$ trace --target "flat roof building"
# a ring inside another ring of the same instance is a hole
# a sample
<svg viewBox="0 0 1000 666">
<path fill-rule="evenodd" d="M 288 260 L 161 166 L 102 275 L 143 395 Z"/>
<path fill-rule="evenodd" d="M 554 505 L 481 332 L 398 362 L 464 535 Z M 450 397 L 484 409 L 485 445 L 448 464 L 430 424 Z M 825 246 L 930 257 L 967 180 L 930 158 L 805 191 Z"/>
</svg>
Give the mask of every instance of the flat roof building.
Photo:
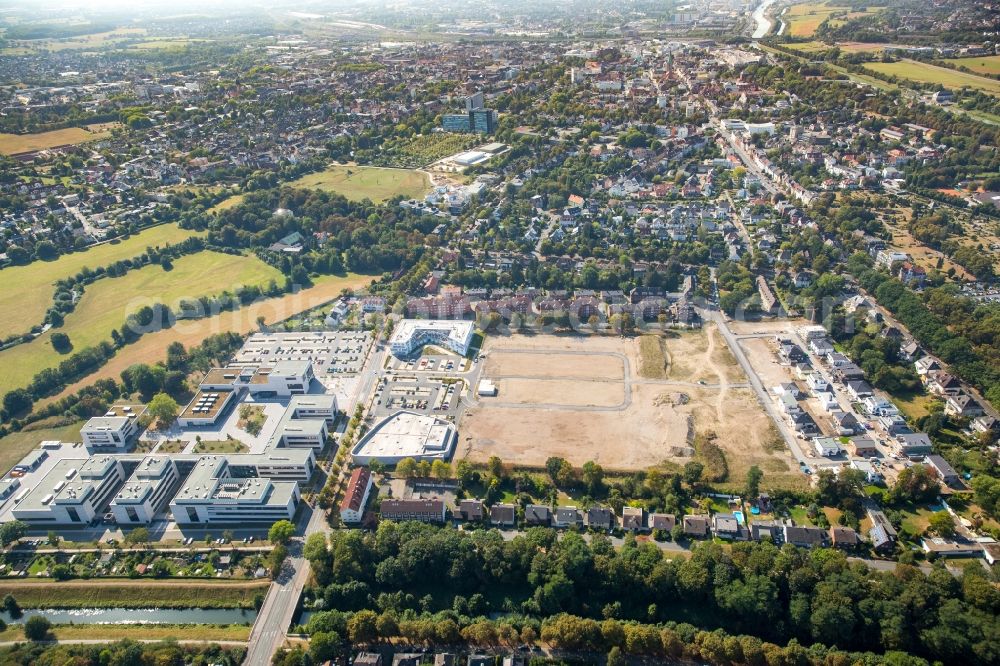
<svg viewBox="0 0 1000 666">
<path fill-rule="evenodd" d="M 111 452 L 122 452 L 131 448 L 139 434 L 138 418 L 145 412 L 145 407 L 141 405 L 114 405 L 102 416 L 90 418 L 81 429 L 81 438 L 90 453 Z"/>
<path fill-rule="evenodd" d="M 119 458 L 108 455 L 98 455 L 85 460 L 75 459 L 65 459 L 58 461 L 36 486 L 26 493 L 13 510 L 14 517 L 32 525 L 85 525 L 104 512 L 124 478 L 123 469 Z"/>
<path fill-rule="evenodd" d="M 166 456 L 147 456 L 141 462 L 111 502 L 110 509 L 119 525 L 146 524 L 151 523 L 156 515 L 165 510 L 180 481 L 176 465 L 173 460 Z"/>
<path fill-rule="evenodd" d="M 390 348 L 393 354 L 400 357 L 407 356 L 427 344 L 438 345 L 464 356 L 468 352 L 474 333 L 474 323 L 470 321 L 454 320 L 427 320 L 405 319 L 397 324 L 390 339 Z"/>
<path fill-rule="evenodd" d="M 295 482 L 273 481 L 267 478 L 239 475 L 241 471 L 230 465 L 226 456 L 205 456 L 199 460 L 170 504 L 171 511 L 176 522 L 181 525 L 194 525 L 212 523 L 236 524 L 245 523 L 272 523 L 281 519 L 293 519 L 300 499 L 298 486 Z"/>
<path fill-rule="evenodd" d="M 373 460 L 377 460 L 384 464 L 395 464 L 405 458 L 412 458 L 416 460 L 448 460 L 454 451 L 457 439 L 457 432 L 453 424 L 447 421 L 430 416 L 404 411 L 398 411 L 379 422 L 364 436 L 352 450 L 352 459 L 356 464 L 367 465 Z"/>
</svg>

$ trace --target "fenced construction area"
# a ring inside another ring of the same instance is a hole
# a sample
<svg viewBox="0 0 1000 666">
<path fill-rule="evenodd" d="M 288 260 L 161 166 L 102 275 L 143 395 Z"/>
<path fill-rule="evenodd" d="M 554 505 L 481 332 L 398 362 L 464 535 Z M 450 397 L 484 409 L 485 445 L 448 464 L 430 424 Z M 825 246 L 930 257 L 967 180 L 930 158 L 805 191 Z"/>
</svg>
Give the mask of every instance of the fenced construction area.
<svg viewBox="0 0 1000 666">
<path fill-rule="evenodd" d="M 793 478 L 792 456 L 776 445 L 773 426 L 718 332 L 711 325 L 704 330 L 687 332 L 661 340 L 664 345 L 653 345 L 644 337 L 626 338 L 590 335 L 514 335 L 488 338 L 483 376 L 499 388 L 496 397 L 483 397 L 461 417 L 457 458 L 482 463 L 494 455 L 511 464 L 540 468 L 550 456 L 561 456 L 578 467 L 590 459 L 611 470 L 627 471 L 682 464 L 695 458 L 703 461 L 719 481 L 742 481 L 749 466 L 756 464 L 776 478 Z M 666 365 L 662 374 L 647 371 Z"/>
</svg>

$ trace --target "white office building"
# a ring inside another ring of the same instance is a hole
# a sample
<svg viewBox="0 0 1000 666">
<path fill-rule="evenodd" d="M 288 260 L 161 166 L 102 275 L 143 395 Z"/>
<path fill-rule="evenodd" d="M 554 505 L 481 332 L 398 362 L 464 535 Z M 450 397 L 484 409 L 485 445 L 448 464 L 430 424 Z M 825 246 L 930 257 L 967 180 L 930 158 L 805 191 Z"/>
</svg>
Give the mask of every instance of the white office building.
<svg viewBox="0 0 1000 666">
<path fill-rule="evenodd" d="M 365 435 L 351 451 L 353 462 L 360 465 L 369 465 L 373 459 L 392 466 L 405 458 L 412 458 L 416 460 L 448 460 L 454 451 L 457 440 L 457 432 L 453 424 L 447 421 L 430 416 L 404 411 L 398 411 L 379 422 Z"/>
<path fill-rule="evenodd" d="M 178 493 L 170 503 L 170 508 L 176 522 L 181 525 L 272 523 L 278 520 L 293 518 L 300 500 L 298 485 L 294 482 L 276 481 L 267 478 L 235 475 L 236 470 L 224 456 L 205 456 L 196 464 Z"/>
<path fill-rule="evenodd" d="M 309 389 L 314 373 L 311 362 L 307 360 L 282 360 L 268 366 L 259 366 L 254 373 L 248 386 L 251 395 L 271 395 L 279 397 L 288 397 L 294 395 L 306 393 Z"/>
<path fill-rule="evenodd" d="M 153 521 L 154 517 L 165 509 L 173 493 L 177 488 L 179 477 L 176 465 L 173 460 L 166 456 L 148 456 L 142 460 L 123 487 L 119 490 L 111 504 L 110 509 L 119 525 L 147 524 Z"/>
<path fill-rule="evenodd" d="M 138 418 L 145 412 L 145 407 L 141 405 L 116 405 L 111 407 L 105 415 L 91 418 L 81 429 L 81 438 L 90 453 L 95 453 L 121 452 L 130 449 L 139 434 Z"/>
<path fill-rule="evenodd" d="M 454 320 L 428 320 L 406 319 L 397 324 L 390 339 L 390 348 L 393 354 L 401 357 L 409 355 L 428 344 L 440 346 L 461 355 L 466 355 L 474 334 L 474 323 L 470 321 Z"/>
<path fill-rule="evenodd" d="M 124 476 L 120 459 L 109 455 L 97 455 L 85 460 L 65 459 L 58 461 L 39 482 L 18 501 L 12 513 L 15 518 L 35 526 L 46 525 L 85 525 L 103 513 L 112 499 Z"/>
</svg>

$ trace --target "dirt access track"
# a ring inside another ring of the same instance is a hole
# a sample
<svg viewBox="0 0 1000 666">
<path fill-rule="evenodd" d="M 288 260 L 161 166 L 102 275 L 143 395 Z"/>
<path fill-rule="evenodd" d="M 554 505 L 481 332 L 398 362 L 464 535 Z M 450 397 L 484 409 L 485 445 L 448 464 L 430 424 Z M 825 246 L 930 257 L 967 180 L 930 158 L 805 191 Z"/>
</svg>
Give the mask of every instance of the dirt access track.
<svg viewBox="0 0 1000 666">
<path fill-rule="evenodd" d="M 644 360 L 640 338 L 587 335 L 516 335 L 489 337 L 484 348 L 486 356 L 482 378 L 493 380 L 498 388 L 498 396 L 481 398 L 465 412 L 459 426 L 459 446 L 455 457 L 481 463 L 496 455 L 507 463 L 540 468 L 550 456 L 562 456 L 578 467 L 590 459 L 611 470 L 638 470 L 670 463 L 682 465 L 695 455 L 691 445 L 696 433 L 715 433 L 717 443 L 726 453 L 731 479 L 741 481 L 752 463 L 776 476 L 792 472 L 791 457 L 784 450 L 775 452 L 773 427 L 720 334 L 712 324 L 703 330 L 686 332 L 663 339 L 664 370 L 660 376 L 638 376 Z"/>
</svg>

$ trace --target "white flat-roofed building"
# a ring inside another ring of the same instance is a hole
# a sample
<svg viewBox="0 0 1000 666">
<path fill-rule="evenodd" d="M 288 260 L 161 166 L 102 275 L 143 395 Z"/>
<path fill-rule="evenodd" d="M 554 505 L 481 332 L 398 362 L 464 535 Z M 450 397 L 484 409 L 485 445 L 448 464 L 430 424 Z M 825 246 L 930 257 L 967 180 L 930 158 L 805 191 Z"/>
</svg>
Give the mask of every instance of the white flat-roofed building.
<svg viewBox="0 0 1000 666">
<path fill-rule="evenodd" d="M 319 451 L 324 447 L 329 433 L 328 426 L 335 422 L 337 412 L 335 395 L 330 394 L 312 395 L 293 396 L 269 440 L 269 447 L 277 449 L 284 448 L 309 448 Z"/>
<path fill-rule="evenodd" d="M 337 417 L 337 402 L 335 394 L 311 394 L 309 395 L 297 395 L 292 397 L 289 403 L 289 408 L 292 412 L 295 419 L 323 419 L 332 427 Z"/>
<path fill-rule="evenodd" d="M 311 362 L 307 360 L 282 360 L 271 365 L 258 367 L 250 380 L 248 388 L 252 395 L 265 394 L 271 394 L 282 397 L 306 393 L 309 389 L 314 373 Z"/>
<path fill-rule="evenodd" d="M 203 384 L 190 402 L 185 406 L 176 419 L 179 426 L 186 427 L 210 426 L 215 424 L 219 418 L 235 400 L 242 391 L 241 389 L 225 388 L 206 388 Z"/>
<path fill-rule="evenodd" d="M 109 452 L 120 452 L 130 449 L 139 434 L 138 418 L 145 412 L 145 407 L 141 405 L 114 405 L 102 416 L 90 418 L 81 429 L 81 438 L 90 453 Z"/>
<path fill-rule="evenodd" d="M 315 455 L 311 449 L 290 449 L 279 451 L 271 451 L 260 454 L 241 454 L 227 456 L 230 468 L 234 475 L 245 476 L 256 476 L 283 481 L 306 482 L 311 478 L 316 466 Z"/>
<path fill-rule="evenodd" d="M 300 499 L 298 486 L 295 482 L 273 481 L 268 478 L 235 475 L 236 468 L 223 456 L 206 456 L 199 460 L 170 504 L 170 508 L 176 522 L 181 525 L 261 523 L 272 523 L 278 520 L 293 518 Z"/>
<path fill-rule="evenodd" d="M 110 455 L 97 455 L 86 460 L 66 459 L 58 461 L 38 483 L 26 494 L 12 511 L 14 517 L 33 526 L 56 525 L 85 525 L 103 513 L 123 480 L 124 474 L 120 460 Z"/>
<path fill-rule="evenodd" d="M 461 355 L 466 355 L 474 334 L 474 323 L 470 321 L 454 320 L 428 320 L 406 319 L 397 324 L 390 340 L 390 349 L 395 356 L 407 356 L 427 344 L 431 344 L 441 346 Z"/>
<path fill-rule="evenodd" d="M 412 458 L 416 460 L 448 460 L 454 451 L 457 439 L 457 431 L 452 423 L 430 416 L 404 411 L 399 411 L 382 420 L 373 427 L 352 450 L 352 457 L 355 464 L 368 465 L 374 459 L 386 464 L 394 464 L 405 458 Z"/>
<path fill-rule="evenodd" d="M 154 517 L 165 509 L 178 484 L 179 478 L 175 463 L 168 456 L 148 456 L 142 460 L 131 476 L 112 501 L 110 507 L 119 525 L 138 524 L 147 524 L 153 521 Z"/>
</svg>

